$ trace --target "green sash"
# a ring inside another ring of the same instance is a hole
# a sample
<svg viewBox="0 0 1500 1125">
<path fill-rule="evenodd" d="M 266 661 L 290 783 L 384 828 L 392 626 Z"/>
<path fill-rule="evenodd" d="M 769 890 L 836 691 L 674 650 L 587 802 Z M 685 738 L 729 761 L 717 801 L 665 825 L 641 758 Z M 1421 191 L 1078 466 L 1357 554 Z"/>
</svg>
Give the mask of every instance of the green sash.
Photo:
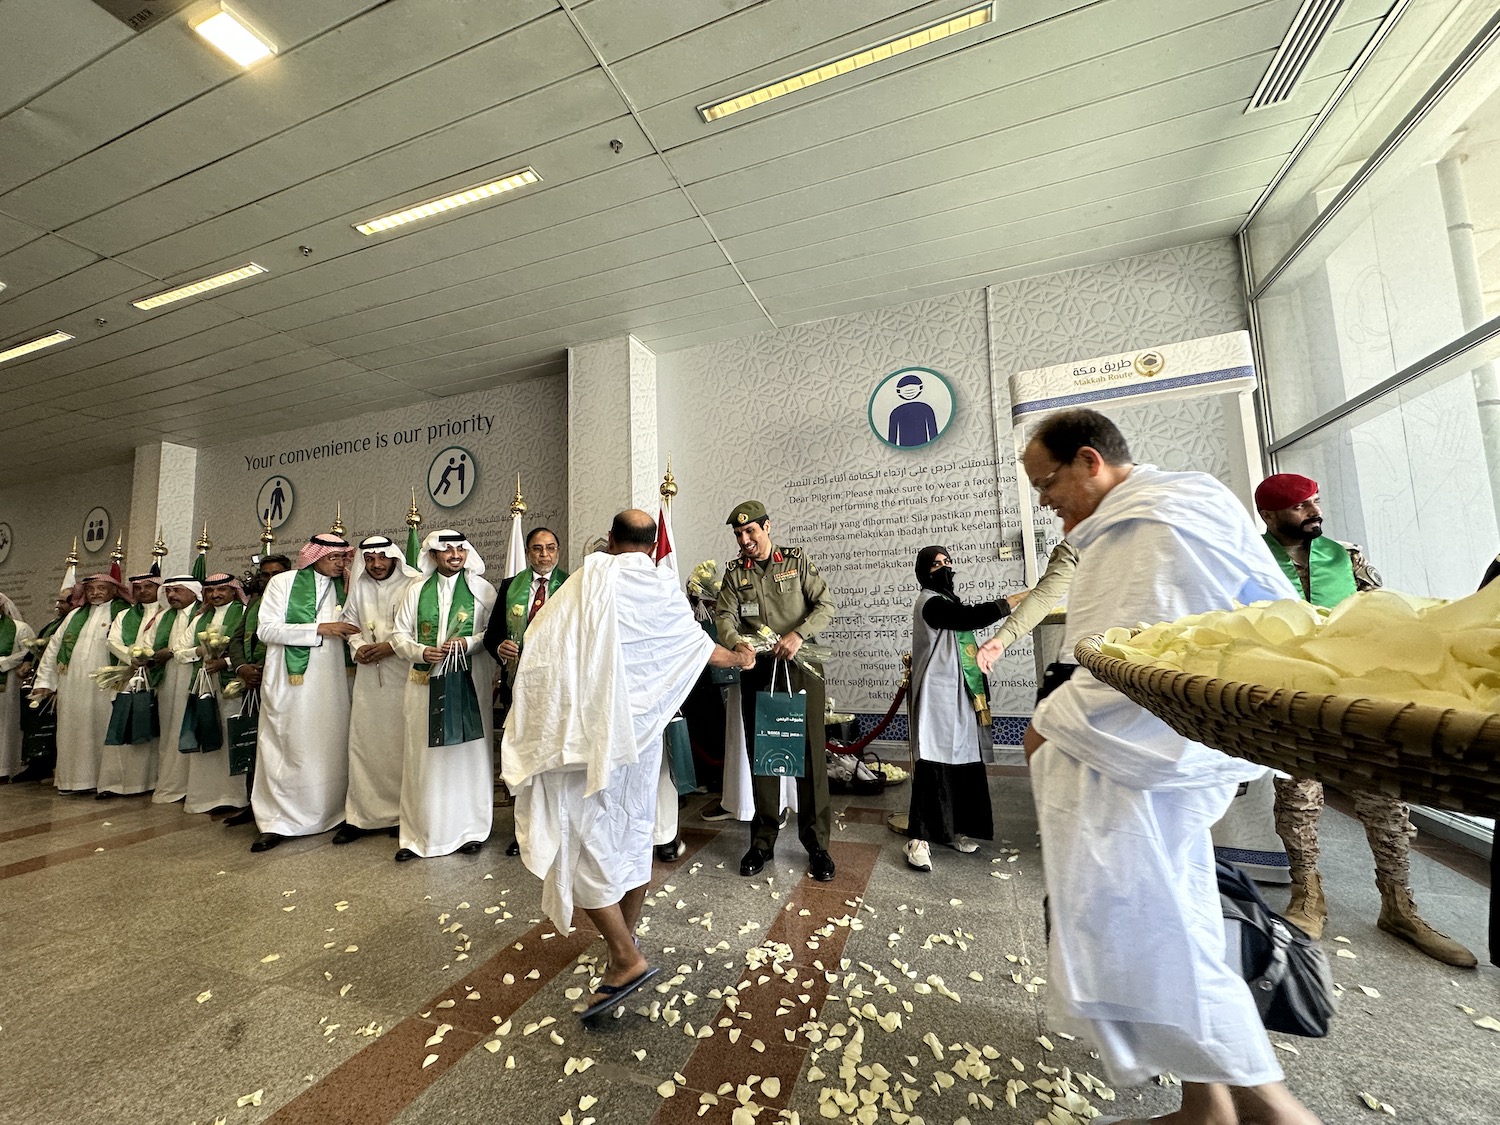
<svg viewBox="0 0 1500 1125">
<path fill-rule="evenodd" d="M 236 599 L 227 606 L 223 622 L 219 630 L 227 637 L 231 636 L 244 617 L 245 609 L 243 604 Z M 194 639 L 201 643 L 203 635 L 211 625 L 216 610 L 208 608 L 199 617 L 199 623 L 194 633 Z M 221 685 L 226 685 L 234 676 L 233 668 L 225 668 L 218 673 Z"/>
<path fill-rule="evenodd" d="M 315 570 L 309 566 L 298 570 L 294 576 L 289 593 L 286 617 L 287 624 L 308 624 L 317 622 L 317 587 Z M 301 685 L 310 662 L 311 646 L 287 645 L 283 648 L 289 684 Z M 331 579 L 339 606 L 345 602 L 345 589 L 343 578 Z M 344 646 L 347 665 L 348 661 L 347 646 Z"/>
<path fill-rule="evenodd" d="M 425 581 L 419 595 L 417 621 L 417 641 L 425 647 L 439 647 L 444 641 L 456 637 L 472 636 L 475 618 L 475 598 L 468 586 L 465 571 L 460 571 L 456 577 L 446 628 L 442 630 L 439 620 L 439 574 L 435 573 Z M 418 662 L 413 665 L 410 681 L 420 684 L 428 683 L 431 665 Z"/>
<path fill-rule="evenodd" d="M 93 606 L 87 603 L 75 610 L 61 641 L 57 655 L 56 663 L 59 674 L 65 674 L 71 661 L 74 649 L 85 624 L 91 613 Z M 129 603 L 120 597 L 111 601 L 110 620 L 129 607 Z M 111 653 L 110 664 L 118 663 Z"/>
<path fill-rule="evenodd" d="M 1309 590 L 1305 600 L 1325 608 L 1333 608 L 1357 591 L 1350 552 L 1341 544 L 1325 536 L 1321 536 L 1311 541 L 1309 553 Z M 1269 532 L 1263 536 L 1279 566 L 1300 593 L 1303 588 L 1297 569 L 1284 548 Z"/>
<path fill-rule="evenodd" d="M 159 651 L 169 646 L 172 628 L 181 611 L 170 607 L 158 620 L 152 639 L 153 651 Z M 159 690 L 165 679 L 166 671 L 165 665 L 158 665 L 153 662 L 147 666 L 147 678 L 152 690 Z M 127 644 L 133 643 L 138 632 L 125 639 Z"/>
<path fill-rule="evenodd" d="M 17 627 L 15 620 L 8 616 L 0 617 L 0 657 L 5 657 L 13 654 Z M 7 686 L 8 672 L 0 672 L 0 692 L 4 692 Z"/>
<path fill-rule="evenodd" d="M 263 598 L 258 596 L 248 605 L 243 618 L 245 639 L 244 649 L 248 664 L 264 665 L 266 657 L 266 646 L 257 636 L 259 614 Z"/>
<path fill-rule="evenodd" d="M 956 634 L 959 650 L 959 656 L 966 687 L 981 725 L 987 728 L 993 723 L 987 697 L 987 681 L 977 663 L 977 641 L 972 630 L 958 630 Z M 938 597 L 947 597 L 939 592 Z"/>
<path fill-rule="evenodd" d="M 133 605 L 122 614 L 121 632 L 123 644 L 127 647 L 132 646 L 135 642 L 144 618 L 145 607 L 141 605 Z"/>
<path fill-rule="evenodd" d="M 507 582 L 505 594 L 506 634 L 509 639 L 521 647 L 527 626 L 527 614 L 529 610 L 534 582 L 532 568 L 526 568 Z M 547 593 L 549 600 L 567 577 L 567 572 L 557 566 L 549 577 Z"/>
</svg>

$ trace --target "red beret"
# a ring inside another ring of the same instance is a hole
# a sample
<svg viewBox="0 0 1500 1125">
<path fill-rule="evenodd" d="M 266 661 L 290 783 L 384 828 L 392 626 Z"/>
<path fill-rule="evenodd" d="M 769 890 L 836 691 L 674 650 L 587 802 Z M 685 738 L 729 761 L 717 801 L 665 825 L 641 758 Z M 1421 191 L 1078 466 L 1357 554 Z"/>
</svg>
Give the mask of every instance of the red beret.
<svg viewBox="0 0 1500 1125">
<path fill-rule="evenodd" d="M 1319 492 L 1318 482 L 1302 475 L 1290 473 L 1279 473 L 1266 478 L 1255 490 L 1254 497 L 1258 511 L 1276 511 L 1293 507 L 1307 500 Z"/>
</svg>

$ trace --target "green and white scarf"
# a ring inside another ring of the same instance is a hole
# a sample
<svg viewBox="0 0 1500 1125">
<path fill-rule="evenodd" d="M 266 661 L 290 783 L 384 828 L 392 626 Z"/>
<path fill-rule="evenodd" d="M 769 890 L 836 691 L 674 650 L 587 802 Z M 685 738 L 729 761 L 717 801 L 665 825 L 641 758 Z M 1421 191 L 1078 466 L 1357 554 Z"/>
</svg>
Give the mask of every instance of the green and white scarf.
<svg viewBox="0 0 1500 1125">
<path fill-rule="evenodd" d="M 1332 608 L 1358 591 L 1349 550 L 1335 540 L 1320 536 L 1311 541 L 1309 552 L 1309 592 L 1305 597 L 1310 603 L 1326 608 Z M 1265 533 L 1264 539 L 1277 563 L 1296 589 L 1302 590 L 1301 578 L 1294 563 L 1285 549 L 1270 533 Z"/>
<path fill-rule="evenodd" d="M 236 600 L 230 602 L 226 609 L 223 622 L 218 630 L 227 637 L 231 636 L 244 617 L 245 609 L 243 604 Z M 216 609 L 204 606 L 204 612 L 199 616 L 194 635 L 195 641 L 201 643 L 203 635 L 212 623 Z M 219 672 L 220 685 L 226 685 L 234 676 L 233 669 L 227 667 Z"/>
<path fill-rule="evenodd" d="M 65 674 L 71 661 L 73 653 L 84 626 L 91 614 L 93 606 L 87 603 L 75 610 L 60 643 L 56 663 L 59 674 Z M 122 598 L 116 598 L 111 602 L 109 619 L 112 623 L 114 617 L 129 607 L 129 603 Z M 110 664 L 118 663 L 111 653 Z"/>
<path fill-rule="evenodd" d="M 445 631 L 439 619 L 439 574 L 435 573 L 426 580 L 419 594 L 417 624 L 417 640 L 425 647 L 437 647 L 450 638 L 472 636 L 475 618 L 475 598 L 467 583 L 465 571 L 460 571 L 456 577 Z M 431 664 L 414 663 L 410 678 L 413 683 L 424 684 L 429 680 Z"/>
<path fill-rule="evenodd" d="M 258 620 L 263 597 L 257 597 L 250 602 L 243 617 L 245 638 L 244 647 L 247 663 L 263 665 L 266 658 L 267 645 L 258 638 Z"/>
<path fill-rule="evenodd" d="M 286 617 L 287 624 L 308 624 L 317 622 L 318 604 L 316 572 L 310 565 L 297 571 L 293 579 L 289 593 Z M 288 645 L 283 647 L 289 684 L 301 685 L 310 662 L 311 646 L 298 646 Z M 345 600 L 345 587 L 342 577 L 330 579 L 338 605 L 342 606 Z"/>
</svg>

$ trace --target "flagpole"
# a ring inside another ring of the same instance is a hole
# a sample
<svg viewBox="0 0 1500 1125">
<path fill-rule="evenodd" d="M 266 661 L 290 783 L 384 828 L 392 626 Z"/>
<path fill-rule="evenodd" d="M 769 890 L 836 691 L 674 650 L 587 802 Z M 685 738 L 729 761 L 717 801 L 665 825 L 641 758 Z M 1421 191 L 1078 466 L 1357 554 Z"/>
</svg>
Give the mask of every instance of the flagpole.
<svg viewBox="0 0 1500 1125">
<path fill-rule="evenodd" d="M 420 556 L 420 539 L 417 530 L 423 521 L 416 502 L 414 485 L 411 491 L 411 504 L 406 517 L 406 523 L 408 530 L 406 549 L 406 561 L 409 566 L 417 569 Z"/>
<path fill-rule="evenodd" d="M 512 517 L 512 526 L 504 577 L 508 581 L 527 567 L 522 519 L 528 509 L 523 497 L 521 487 L 521 476 L 518 470 L 516 480 L 516 490 L 510 505 L 510 510 Z"/>
<path fill-rule="evenodd" d="M 671 454 L 669 450 L 667 457 L 667 464 L 663 481 L 659 487 L 660 505 L 658 520 L 657 541 L 654 557 L 658 566 L 664 565 L 670 569 L 674 575 L 678 572 L 671 523 L 671 501 L 680 491 L 671 468 Z"/>
</svg>

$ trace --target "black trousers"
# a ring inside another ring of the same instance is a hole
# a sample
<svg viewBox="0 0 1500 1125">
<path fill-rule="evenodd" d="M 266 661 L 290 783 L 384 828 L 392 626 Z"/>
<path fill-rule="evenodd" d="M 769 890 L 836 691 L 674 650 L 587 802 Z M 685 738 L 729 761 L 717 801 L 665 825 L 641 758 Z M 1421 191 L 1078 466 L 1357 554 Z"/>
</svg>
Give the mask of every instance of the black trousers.
<svg viewBox="0 0 1500 1125">
<path fill-rule="evenodd" d="M 824 716 L 826 692 L 823 680 L 792 664 L 789 672 L 793 692 L 805 690 L 807 694 L 807 739 L 803 776 L 797 779 L 799 840 L 808 851 L 827 850 L 831 831 L 831 809 L 826 772 Z M 778 833 L 781 779 L 777 777 L 753 775 L 756 694 L 769 688 L 775 661 L 766 654 L 757 658 L 755 668 L 742 671 L 740 687 L 746 742 L 745 751 L 750 757 L 755 814 L 751 822 L 751 844 L 769 853 L 774 847 Z M 778 684 L 784 683 L 784 673 L 777 673 Z"/>
</svg>

